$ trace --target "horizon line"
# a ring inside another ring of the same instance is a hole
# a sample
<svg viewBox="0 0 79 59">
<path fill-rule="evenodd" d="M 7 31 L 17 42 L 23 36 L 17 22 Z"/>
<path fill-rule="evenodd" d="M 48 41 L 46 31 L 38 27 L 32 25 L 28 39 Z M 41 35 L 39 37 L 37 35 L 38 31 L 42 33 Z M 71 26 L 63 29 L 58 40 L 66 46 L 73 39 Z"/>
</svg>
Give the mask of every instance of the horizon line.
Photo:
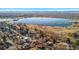
<svg viewBox="0 0 79 59">
<path fill-rule="evenodd" d="M 79 8 L 0 8 L 0 11 L 79 11 Z"/>
</svg>

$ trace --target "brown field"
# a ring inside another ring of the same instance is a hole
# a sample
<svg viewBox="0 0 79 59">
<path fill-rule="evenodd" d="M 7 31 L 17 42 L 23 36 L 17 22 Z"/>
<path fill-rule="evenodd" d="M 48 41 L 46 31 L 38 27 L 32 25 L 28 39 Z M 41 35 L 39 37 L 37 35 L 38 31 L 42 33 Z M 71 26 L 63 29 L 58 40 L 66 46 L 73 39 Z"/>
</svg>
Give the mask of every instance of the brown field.
<svg viewBox="0 0 79 59">
<path fill-rule="evenodd" d="M 41 49 L 45 48 L 43 49 L 47 49 L 50 50 L 48 49 L 54 50 L 52 49 L 57 50 L 63 50 L 63 49 L 67 50 L 71 49 L 70 50 L 74 49 L 78 49 L 78 43 L 79 45 L 78 41 L 79 37 L 78 38 L 79 34 L 79 28 L 77 27 L 55 27 L 47 26 L 33 25 L 16 25 L 16 29 L 18 30 L 22 28 L 23 29 L 27 30 L 31 33 L 30 36 L 29 36 L 32 41 L 34 40 L 36 44 L 35 45 L 34 47 L 28 49 L 33 49 L 37 50 Z M 50 45 L 52 46 L 49 46 Z"/>
</svg>

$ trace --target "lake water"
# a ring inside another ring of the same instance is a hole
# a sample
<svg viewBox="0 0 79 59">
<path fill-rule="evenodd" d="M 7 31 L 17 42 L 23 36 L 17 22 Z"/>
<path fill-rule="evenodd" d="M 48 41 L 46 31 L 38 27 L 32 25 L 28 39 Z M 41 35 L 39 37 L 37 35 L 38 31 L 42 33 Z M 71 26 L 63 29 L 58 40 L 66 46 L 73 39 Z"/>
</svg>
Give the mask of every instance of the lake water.
<svg viewBox="0 0 79 59">
<path fill-rule="evenodd" d="M 71 25 L 71 20 L 67 19 L 59 18 L 45 18 L 37 17 L 34 17 L 30 18 L 24 18 L 17 21 L 15 22 L 17 23 L 30 24 L 35 24 L 42 25 L 55 26 L 67 26 Z"/>
</svg>

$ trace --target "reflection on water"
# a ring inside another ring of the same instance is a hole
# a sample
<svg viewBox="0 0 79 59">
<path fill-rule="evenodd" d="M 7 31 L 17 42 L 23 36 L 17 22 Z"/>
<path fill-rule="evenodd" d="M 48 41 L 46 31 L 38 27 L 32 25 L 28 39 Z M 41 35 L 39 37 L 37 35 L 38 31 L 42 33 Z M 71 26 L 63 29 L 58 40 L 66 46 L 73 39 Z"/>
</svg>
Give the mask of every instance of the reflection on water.
<svg viewBox="0 0 79 59">
<path fill-rule="evenodd" d="M 30 24 L 35 24 L 42 25 L 55 26 L 67 26 L 71 25 L 71 20 L 60 18 L 44 18 L 38 17 L 40 18 L 36 17 L 31 17 L 33 18 L 27 18 L 21 19 L 15 22 L 17 23 Z"/>
</svg>

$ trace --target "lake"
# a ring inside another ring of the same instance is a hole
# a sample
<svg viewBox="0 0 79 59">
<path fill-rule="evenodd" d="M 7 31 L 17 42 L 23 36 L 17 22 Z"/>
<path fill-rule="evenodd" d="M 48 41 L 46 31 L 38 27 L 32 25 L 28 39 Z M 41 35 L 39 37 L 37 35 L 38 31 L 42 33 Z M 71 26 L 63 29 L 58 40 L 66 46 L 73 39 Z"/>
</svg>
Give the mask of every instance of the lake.
<svg viewBox="0 0 79 59">
<path fill-rule="evenodd" d="M 68 26 L 72 24 L 71 21 L 72 20 L 61 18 L 48 18 L 36 17 L 32 17 L 30 18 L 26 18 L 20 19 L 17 21 L 15 22 L 18 23 L 29 24 L 33 24 L 36 25 L 34 24 L 41 25 L 54 26 Z"/>
</svg>

